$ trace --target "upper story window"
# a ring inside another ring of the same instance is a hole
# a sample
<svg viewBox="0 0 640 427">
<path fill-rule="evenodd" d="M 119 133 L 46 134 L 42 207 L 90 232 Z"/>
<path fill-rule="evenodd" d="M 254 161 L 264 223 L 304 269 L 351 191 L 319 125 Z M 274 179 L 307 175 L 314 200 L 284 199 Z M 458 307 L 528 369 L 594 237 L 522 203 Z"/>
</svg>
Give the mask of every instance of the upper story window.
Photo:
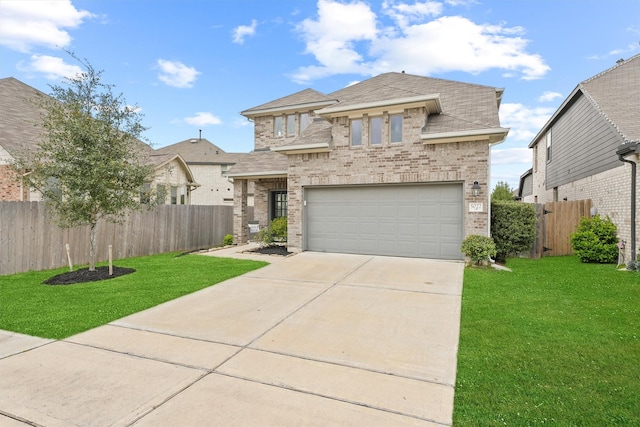
<svg viewBox="0 0 640 427">
<path fill-rule="evenodd" d="M 382 117 L 371 117 L 369 121 L 369 137 L 371 145 L 382 145 Z"/>
<path fill-rule="evenodd" d="M 296 133 L 296 125 L 295 114 L 290 114 L 286 116 L 287 126 L 287 134 L 288 136 L 295 135 Z"/>
<path fill-rule="evenodd" d="M 282 137 L 283 135 L 283 117 L 281 116 L 276 116 L 274 119 L 274 136 L 277 137 Z"/>
<path fill-rule="evenodd" d="M 403 114 L 395 114 L 390 116 L 390 142 L 393 143 L 402 142 L 402 134 Z"/>
<path fill-rule="evenodd" d="M 300 133 L 301 133 L 308 127 L 309 123 L 309 114 L 307 113 L 300 113 Z"/>
<path fill-rule="evenodd" d="M 552 160 L 552 142 L 551 131 L 549 130 L 546 135 L 546 161 L 549 162 Z"/>
<path fill-rule="evenodd" d="M 228 170 L 228 165 L 226 164 L 222 164 L 221 167 L 221 175 L 223 176 L 227 174 Z"/>
<path fill-rule="evenodd" d="M 351 146 L 362 146 L 362 119 L 352 119 L 351 122 Z"/>
</svg>

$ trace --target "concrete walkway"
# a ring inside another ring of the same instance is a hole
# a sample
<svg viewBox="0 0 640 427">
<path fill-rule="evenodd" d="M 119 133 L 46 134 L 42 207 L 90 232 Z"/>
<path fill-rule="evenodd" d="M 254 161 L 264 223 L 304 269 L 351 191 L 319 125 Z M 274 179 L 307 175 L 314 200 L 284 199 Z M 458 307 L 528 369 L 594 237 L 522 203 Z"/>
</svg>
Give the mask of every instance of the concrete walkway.
<svg viewBox="0 0 640 427">
<path fill-rule="evenodd" d="M 345 426 L 451 426 L 460 316 L 463 264 L 458 262 L 306 252 L 285 258 L 265 257 L 272 265 L 64 340 L 54 341 L 0 332 L 0 426 Z M 234 250 L 208 253 L 207 255 L 249 257 Z"/>
</svg>

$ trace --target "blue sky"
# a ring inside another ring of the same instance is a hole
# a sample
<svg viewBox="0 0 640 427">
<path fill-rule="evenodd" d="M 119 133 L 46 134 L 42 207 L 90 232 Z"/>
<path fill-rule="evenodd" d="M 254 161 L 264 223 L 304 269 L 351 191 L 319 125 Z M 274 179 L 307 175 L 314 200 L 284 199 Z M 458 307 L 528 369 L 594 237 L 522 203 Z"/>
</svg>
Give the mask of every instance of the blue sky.
<svg viewBox="0 0 640 427">
<path fill-rule="evenodd" d="M 309 87 L 327 93 L 384 72 L 396 71 L 506 88 L 501 109 L 501 125 L 512 129 L 506 141 L 492 149 L 492 187 L 498 181 L 506 181 L 515 188 L 521 174 L 531 167 L 531 153 L 527 147 L 537 132 L 578 83 L 614 65 L 616 60 L 640 54 L 640 0 L 452 0 L 426 1 L 380 0 L 374 1 L 206 0 L 0 0 L 0 77 L 14 77 L 47 93 L 66 75 L 73 74 L 79 65 L 61 49 L 68 49 L 89 60 L 96 69 L 104 70 L 103 79 L 132 104 L 137 104 L 145 116 L 143 122 L 150 129 L 144 134 L 156 148 L 201 135 L 229 152 L 249 152 L 253 146 L 253 127 L 239 112 Z"/>
</svg>

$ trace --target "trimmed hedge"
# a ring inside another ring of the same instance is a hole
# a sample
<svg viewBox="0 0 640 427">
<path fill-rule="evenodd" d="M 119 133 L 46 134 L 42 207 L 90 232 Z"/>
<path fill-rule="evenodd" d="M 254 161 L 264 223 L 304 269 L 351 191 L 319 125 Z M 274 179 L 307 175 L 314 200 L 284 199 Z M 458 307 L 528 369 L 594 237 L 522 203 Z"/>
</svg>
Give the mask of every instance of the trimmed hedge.
<svg viewBox="0 0 640 427">
<path fill-rule="evenodd" d="M 491 233 L 496 246 L 496 261 L 501 262 L 505 262 L 507 257 L 516 255 L 531 250 L 536 238 L 536 230 L 537 218 L 534 205 L 523 203 L 507 201 L 497 201 L 491 203 Z"/>
<path fill-rule="evenodd" d="M 476 235 L 469 235 L 462 243 L 461 250 L 470 260 L 473 263 L 478 265 L 496 255 L 496 245 L 491 237 Z"/>
</svg>

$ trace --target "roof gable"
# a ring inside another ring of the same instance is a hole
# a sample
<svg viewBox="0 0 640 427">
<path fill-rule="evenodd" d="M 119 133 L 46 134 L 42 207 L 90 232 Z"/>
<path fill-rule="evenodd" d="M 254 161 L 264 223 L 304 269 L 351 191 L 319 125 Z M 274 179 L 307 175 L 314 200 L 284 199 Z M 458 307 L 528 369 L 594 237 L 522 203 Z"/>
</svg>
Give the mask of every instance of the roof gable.
<svg viewBox="0 0 640 427">
<path fill-rule="evenodd" d="M 631 141 L 640 140 L 640 96 L 640 54 L 625 61 L 620 61 L 614 66 L 578 84 L 529 144 L 529 148 L 535 147 L 545 133 L 562 115 L 566 113 L 576 100 L 584 95 L 603 118 L 612 125 L 625 141 Z"/>
<path fill-rule="evenodd" d="M 233 164 L 236 160 L 236 154 L 232 153 L 227 153 L 216 145 L 204 138 L 192 138 L 167 146 L 157 149 L 156 152 L 162 154 L 169 153 L 180 154 L 187 164 Z"/>
<path fill-rule="evenodd" d="M 241 112 L 242 115 L 250 118 L 269 113 L 277 112 L 294 111 L 304 109 L 310 110 L 335 103 L 335 100 L 315 90 L 309 88 L 295 93 L 246 110 Z"/>
<path fill-rule="evenodd" d="M 614 126 L 626 141 L 640 140 L 640 54 L 625 61 L 621 61 L 613 67 L 583 82 L 579 85 L 584 94 L 591 100 L 594 105 Z"/>
</svg>

